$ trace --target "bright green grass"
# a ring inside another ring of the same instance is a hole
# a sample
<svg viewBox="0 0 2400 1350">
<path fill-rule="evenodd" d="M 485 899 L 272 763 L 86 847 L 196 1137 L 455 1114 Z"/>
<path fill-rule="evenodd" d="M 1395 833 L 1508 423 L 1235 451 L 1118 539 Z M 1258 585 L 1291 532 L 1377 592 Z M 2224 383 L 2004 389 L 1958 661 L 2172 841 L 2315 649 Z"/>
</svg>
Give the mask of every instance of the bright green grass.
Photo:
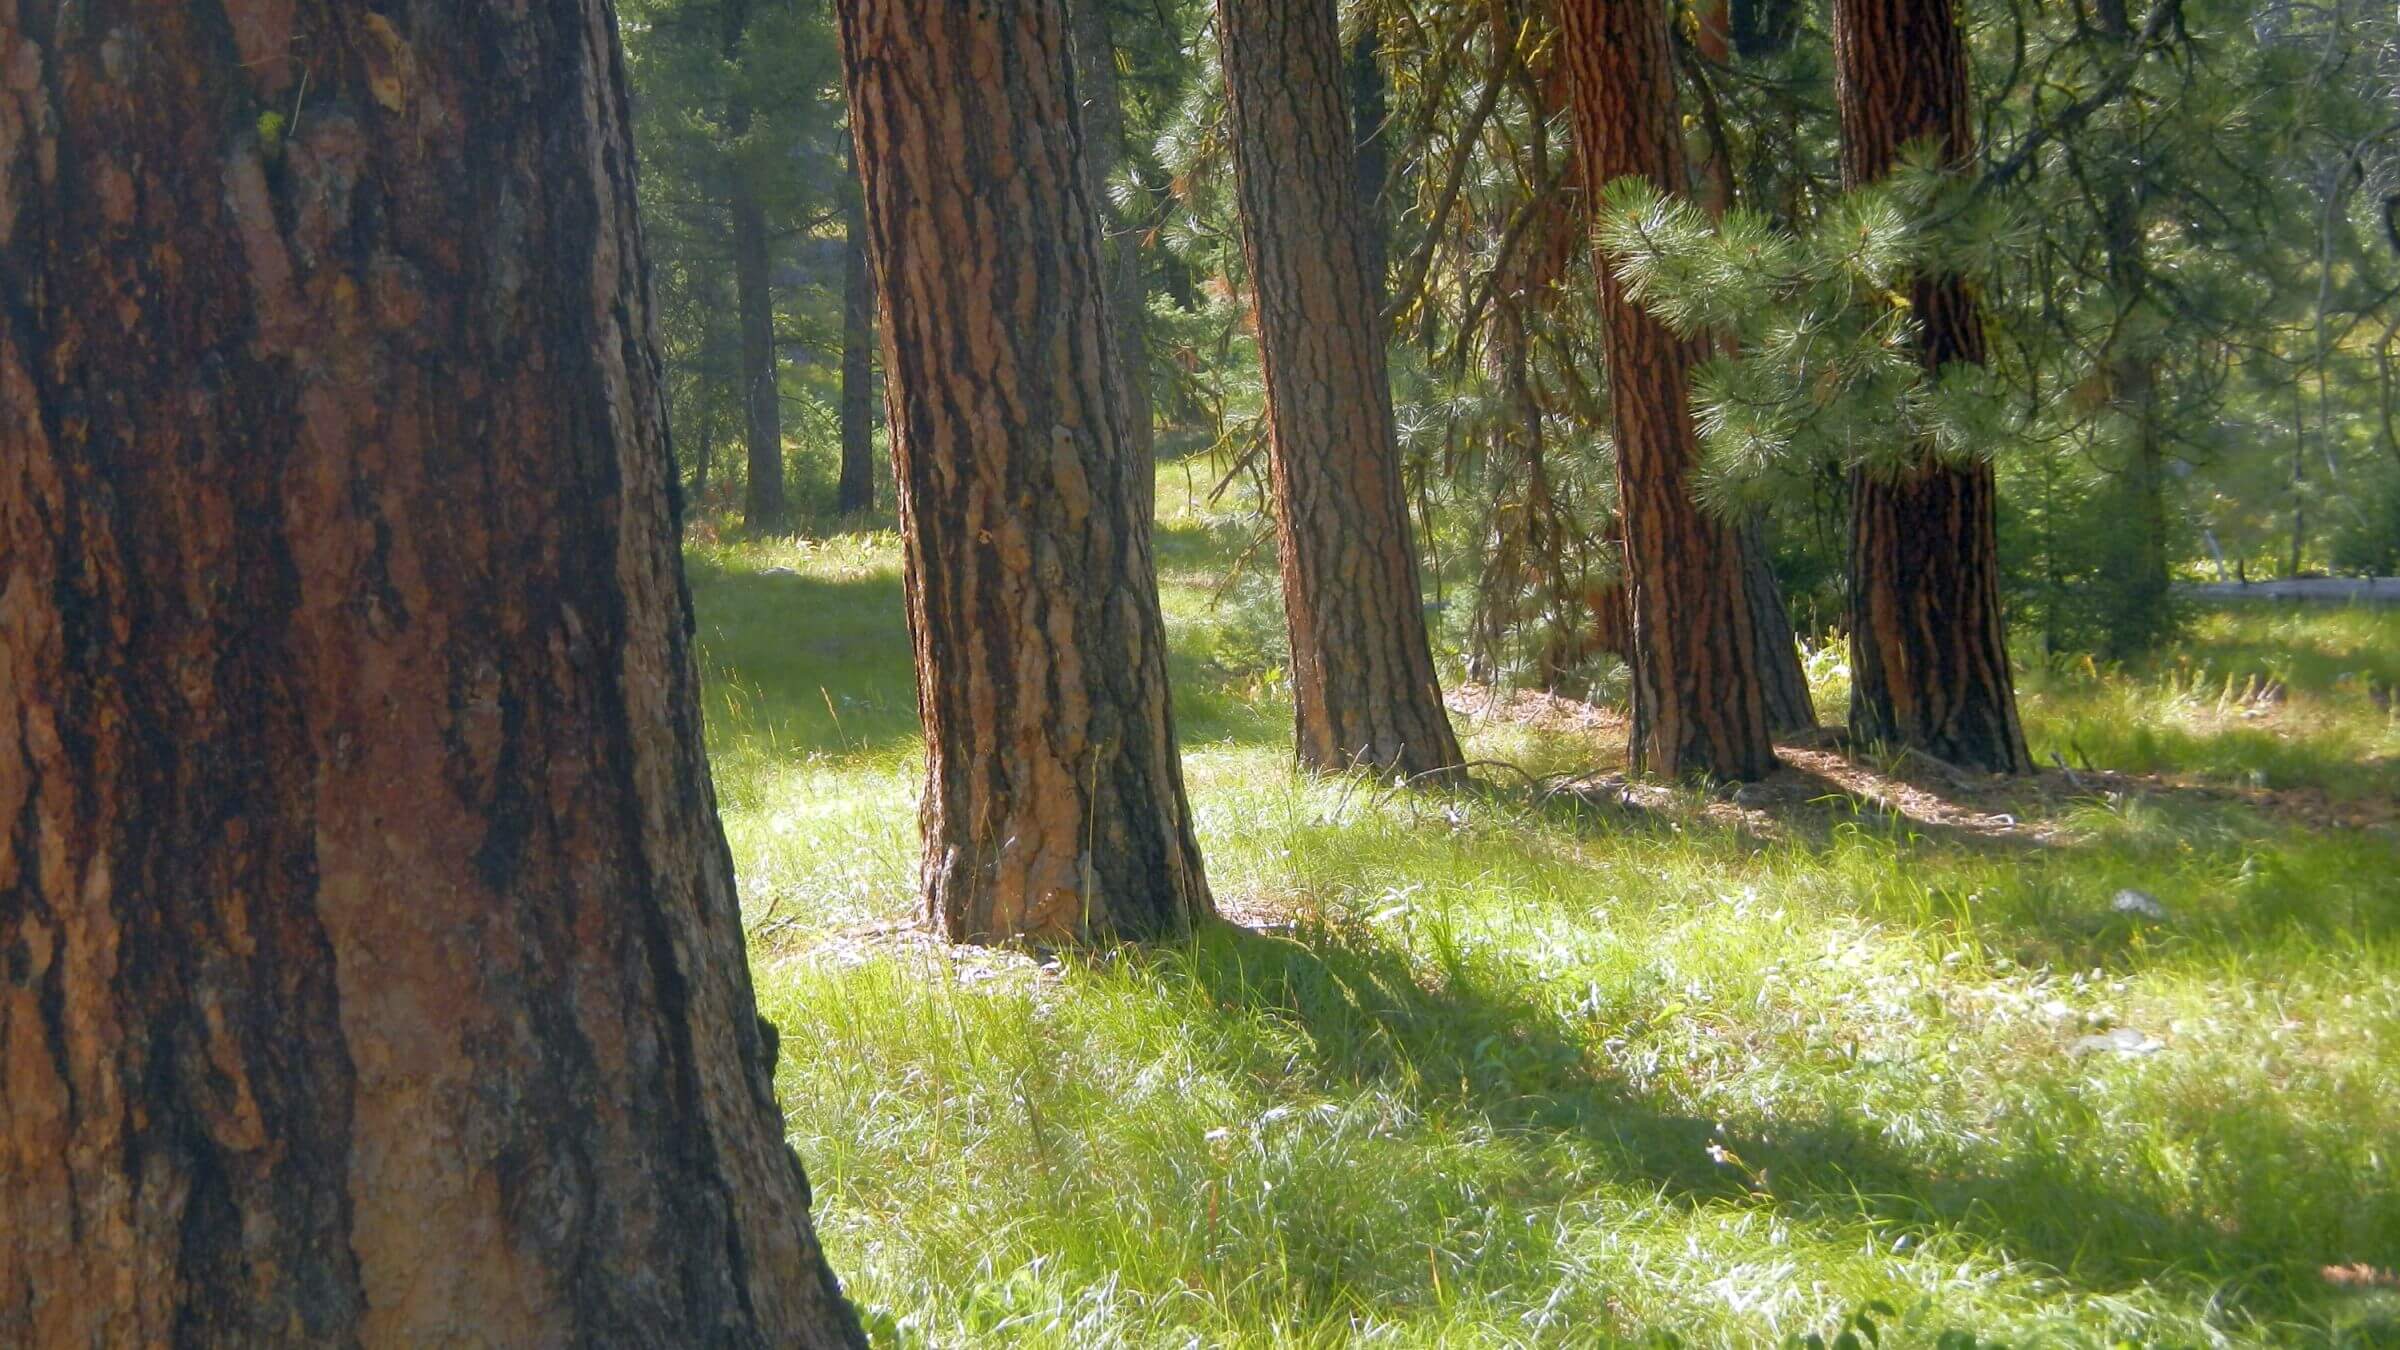
<svg viewBox="0 0 2400 1350">
<path fill-rule="evenodd" d="M 912 914 L 917 746 L 894 544 L 887 536 L 693 552 L 714 758 L 767 1010 L 783 1027 L 781 1086 L 833 1260 L 884 1339 L 924 1345 L 1590 1345 L 1671 1333 L 1690 1345 L 1773 1343 L 1881 1300 L 1887 1343 L 1926 1343 L 1952 1329 L 2018 1344 L 2400 1344 L 2400 1297 L 2338 1292 L 2318 1275 L 2325 1264 L 2400 1265 L 2400 850 L 2389 830 L 2316 834 L 2216 794 L 2081 803 L 2039 845 L 1926 834 L 1826 803 L 1789 808 L 1774 838 L 1711 822 L 1696 795 L 1646 809 L 1536 801 L 1517 786 L 1439 796 L 1293 775 L 1270 547 L 1211 602 L 1248 530 L 1195 509 L 1169 469 L 1159 546 L 1188 769 L 1214 889 L 1229 907 L 1286 919 L 1262 934 L 1224 928 L 1182 946 L 1056 961 L 984 958 L 872 935 Z M 2400 677 L 2400 625 L 2376 615 L 2212 617 L 2159 672 L 2048 677 L 2027 698 L 2036 753 L 2228 784 L 2316 785 L 2348 800 L 2392 791 L 2394 726 L 2359 683 Z M 1606 753 L 1517 729 L 1478 730 L 1470 752 L 1552 770 Z M 2215 692 L 2257 670 L 2283 678 L 2291 696 L 2249 719 Z M 2124 1025 L 2167 1043 L 2152 1056 L 2070 1055 L 2075 1038 Z M 2176 916 L 2157 926 L 2109 914 L 2118 887 L 2153 892 Z"/>
</svg>

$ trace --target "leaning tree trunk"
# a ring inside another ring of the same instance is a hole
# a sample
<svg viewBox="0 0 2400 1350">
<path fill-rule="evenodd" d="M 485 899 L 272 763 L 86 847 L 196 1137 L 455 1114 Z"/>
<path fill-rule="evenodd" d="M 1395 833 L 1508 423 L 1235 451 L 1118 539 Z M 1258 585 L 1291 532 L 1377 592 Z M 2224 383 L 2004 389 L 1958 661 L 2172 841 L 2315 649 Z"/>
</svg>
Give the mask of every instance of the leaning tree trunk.
<svg viewBox="0 0 2400 1350">
<path fill-rule="evenodd" d="M 898 468 L 908 604 L 928 753 L 922 880 L 930 918 L 954 940 L 1142 938 L 1182 932 L 1212 913 L 1179 767 L 1150 537 L 1121 366 L 1115 361 L 1101 261 L 1098 208 L 1085 173 L 1061 0 L 839 0 L 839 23 L 883 314 L 885 365 Z"/>
<path fill-rule="evenodd" d="M 856 147 L 851 148 L 852 178 L 845 185 L 844 297 L 840 419 L 841 452 L 836 507 L 838 515 L 853 516 L 871 512 L 875 503 L 873 436 L 873 359 L 875 294 L 869 262 L 864 200 L 856 181 Z"/>
<path fill-rule="evenodd" d="M 1851 605 L 1853 692 L 1849 725 L 1855 740 L 1912 749 L 1953 764 L 2000 773 L 2031 769 L 2014 694 L 2000 600 L 1995 474 L 1987 463 L 1946 459 L 1921 445 L 1898 473 L 1862 469 L 1854 475 Z M 1966 57 L 1949 0 L 1835 0 L 1836 73 L 1845 184 L 1856 187 L 1886 177 L 1910 144 L 1934 140 L 1948 164 L 1963 169 L 1973 158 Z M 1928 273 L 1910 283 L 1920 359 L 1930 377 L 1950 363 L 1984 361 L 1981 313 L 1963 277 Z"/>
<path fill-rule="evenodd" d="M 1147 343 L 1148 301 L 1145 265 L 1136 228 L 1113 204 L 1108 185 L 1125 159 L 1126 135 L 1122 100 L 1106 0 L 1069 0 L 1079 97 L 1085 114 L 1085 159 L 1093 199 L 1109 239 L 1104 249 L 1105 286 L 1118 357 L 1123 369 L 1129 433 L 1126 452 L 1143 471 L 1143 511 L 1153 510 L 1155 441 Z"/>
<path fill-rule="evenodd" d="M 733 879 L 704 757 L 690 614 L 675 539 L 660 373 L 635 213 L 623 73 L 608 5 L 117 5 L 102 23 L 55 4 L 0 0 L 0 764 L 0 1342 L 13 1345 L 863 1344 L 808 1223 L 808 1190 L 771 1092 L 775 1037 L 756 1015 Z"/>
<path fill-rule="evenodd" d="M 1284 594 L 1291 642 L 1299 760 L 1311 770 L 1338 771 L 1364 764 L 1419 775 L 1453 771 L 1463 759 L 1446 714 L 1431 656 L 1408 510 L 1401 481 L 1378 279 L 1367 271 L 1350 120 L 1343 103 L 1344 67 L 1333 0 L 1220 0 L 1218 13 L 1230 102 L 1241 211 L 1264 365 Z"/>
<path fill-rule="evenodd" d="M 1628 295 L 1613 259 L 1600 257 L 1600 270 L 1628 589 L 1631 597 L 1633 721 L 1630 748 L 1634 768 L 1666 775 L 1752 779 L 1777 767 L 1739 531 L 1702 511 L 1690 491 L 1698 450 L 1689 394 L 1690 370 L 1704 355 L 1701 341 L 1679 337 Z M 1572 75 L 1574 123 L 1590 192 L 1620 177 L 1639 175 L 1669 192 L 1683 192 L 1685 172 L 1665 6 L 1653 0 L 1565 0 L 1560 9 L 1562 49 Z"/>
</svg>

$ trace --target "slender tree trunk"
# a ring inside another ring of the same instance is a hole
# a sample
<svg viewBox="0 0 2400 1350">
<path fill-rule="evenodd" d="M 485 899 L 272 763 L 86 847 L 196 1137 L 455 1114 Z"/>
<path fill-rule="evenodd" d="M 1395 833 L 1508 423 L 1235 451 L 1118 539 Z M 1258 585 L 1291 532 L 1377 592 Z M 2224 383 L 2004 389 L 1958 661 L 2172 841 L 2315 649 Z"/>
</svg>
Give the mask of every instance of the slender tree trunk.
<svg viewBox="0 0 2400 1350">
<path fill-rule="evenodd" d="M 1678 337 L 1626 293 L 1611 259 L 1599 258 L 1632 626 L 1633 718 L 1631 757 L 1634 768 L 1667 775 L 1751 779 L 1776 767 L 1758 644 L 1738 531 L 1701 511 L 1690 491 L 1698 443 L 1689 403 L 1689 372 L 1703 355 L 1703 343 Z M 1562 52 L 1573 76 L 1572 102 L 1581 157 L 1592 193 L 1619 177 L 1639 175 L 1672 193 L 1684 191 L 1685 168 L 1669 44 L 1668 10 L 1654 0 L 1562 0 Z"/>
<path fill-rule="evenodd" d="M 1311 770 L 1338 771 L 1362 764 L 1418 775 L 1454 770 L 1462 761 L 1431 659 L 1410 518 L 1402 486 L 1383 326 L 1366 260 L 1350 119 L 1343 106 L 1343 62 L 1333 0 L 1220 0 L 1219 17 L 1231 109 L 1242 219 L 1257 308 L 1267 395 L 1284 593 L 1292 650 L 1299 760 Z"/>
<path fill-rule="evenodd" d="M 539 1344 L 863 1345 L 808 1224 L 808 1190 L 771 1092 L 775 1038 L 756 1015 L 731 869 L 706 767 L 619 55 L 606 3 L 230 6 L 118 5 L 104 24 L 54 4 L 0 0 L 0 758 L 0 1343 L 41 1346 Z M 299 110 L 272 135 L 257 112 Z"/>
<path fill-rule="evenodd" d="M 872 512 L 876 500 L 873 444 L 875 291 L 869 260 L 864 199 L 856 183 L 856 147 L 852 147 L 852 181 L 845 185 L 844 314 L 840 419 L 841 458 L 836 503 L 837 514 L 847 517 Z"/>
<path fill-rule="evenodd" d="M 839 23 L 885 325 L 884 350 L 898 471 L 909 612 L 927 742 L 923 882 L 930 919 L 954 940 L 1141 938 L 1183 932 L 1213 913 L 1180 774 L 1141 465 L 1130 455 L 1131 417 L 1109 324 L 1096 202 L 1089 193 L 1061 0 L 839 0 Z"/>
<path fill-rule="evenodd" d="M 788 532 L 790 521 L 784 481 L 778 365 L 773 330 L 773 306 L 768 230 L 764 208 L 749 169 L 738 166 L 733 176 L 731 209 L 740 330 L 740 372 L 747 450 L 745 525 L 753 535 L 776 535 Z"/>
<path fill-rule="evenodd" d="M 1147 343 L 1148 299 L 1146 269 L 1136 222 L 1114 207 L 1108 186 L 1126 159 L 1126 132 L 1107 0 L 1069 0 L 1077 63 L 1078 90 L 1084 112 L 1086 162 L 1091 180 L 1091 196 L 1103 221 L 1105 285 L 1125 387 L 1131 437 L 1126 451 L 1148 474 L 1155 457 L 1155 436 Z M 1154 509 L 1155 481 L 1145 476 L 1142 489 L 1144 513 Z"/>
<path fill-rule="evenodd" d="M 1998 772 L 2030 771 L 2007 652 L 1995 524 L 1996 482 L 1988 463 L 1947 461 L 1920 446 L 1911 465 L 1894 475 L 1859 471 L 1853 484 L 1851 732 L 1858 741 L 1914 749 L 1954 764 Z M 1891 173 L 1904 146 L 1937 138 L 1949 163 L 1964 168 L 1973 157 L 1965 54 L 1949 0 L 1835 0 L 1836 69 L 1845 183 L 1857 187 Z M 1982 362 L 1985 341 L 1979 309 L 1962 277 L 1934 274 L 1915 278 L 1910 296 L 1922 362 L 1929 374 L 1952 362 Z"/>
<path fill-rule="evenodd" d="M 2174 627 L 2165 460 L 2158 423 L 2156 359 L 2148 352 L 2125 345 L 2137 325 L 2119 322 L 2119 348 L 2109 356 L 2112 397 L 2130 429 L 2130 451 L 2121 478 L 2126 503 L 2125 574 L 2104 645 L 2112 656 L 2129 657 L 2154 649 Z M 2112 185 L 2103 202 L 2102 239 L 2111 286 L 2126 316 L 2146 306 L 2149 286 L 2140 183 Z M 2136 35 L 2124 0 L 2100 0 L 2094 8 L 2103 36 L 2120 48 L 2129 48 Z"/>
<path fill-rule="evenodd" d="M 2114 401 L 2127 426 L 2130 444 L 2120 480 L 2125 510 L 2117 528 L 2121 532 L 2111 551 L 2121 562 L 2124 574 L 2115 582 L 2119 591 L 2104 644 L 2110 655 L 2125 659 L 2154 649 L 2174 627 L 2165 459 L 2158 424 L 2155 363 L 2145 352 L 2121 351 L 2110 360 L 2110 379 Z"/>
</svg>

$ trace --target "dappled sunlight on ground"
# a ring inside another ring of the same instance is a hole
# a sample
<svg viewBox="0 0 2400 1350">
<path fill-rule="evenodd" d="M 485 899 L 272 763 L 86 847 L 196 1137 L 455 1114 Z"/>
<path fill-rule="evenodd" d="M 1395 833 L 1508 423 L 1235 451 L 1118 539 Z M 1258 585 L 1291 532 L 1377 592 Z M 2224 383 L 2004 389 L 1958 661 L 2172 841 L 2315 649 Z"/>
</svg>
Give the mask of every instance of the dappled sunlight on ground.
<svg viewBox="0 0 2400 1350">
<path fill-rule="evenodd" d="M 835 1262 L 879 1324 L 916 1344 L 1582 1344 L 1671 1326 L 1691 1345 L 1768 1342 L 1881 1300 L 1907 1342 L 1958 1329 L 2030 1344 L 2281 1342 L 2400 1336 L 2400 1297 L 2380 1282 L 2400 1256 L 2400 847 L 2392 822 L 2393 723 L 2374 696 L 2400 668 L 2400 630 L 2347 616 L 2213 618 L 2158 671 L 2058 670 L 2029 678 L 2028 729 L 2048 771 L 2013 783 L 1794 741 L 1778 778 L 1734 793 L 1625 782 L 1621 717 L 1548 697 L 1464 688 L 1451 701 L 1481 782 L 1441 793 L 1295 773 L 1271 546 L 1224 583 L 1255 529 L 1185 505 L 1160 545 L 1187 771 L 1210 877 L 1231 924 L 1150 952 L 980 952 L 940 944 L 914 924 L 918 746 L 893 539 L 694 551 L 711 739 L 766 1009 L 784 1026 L 781 1080 Z"/>
</svg>

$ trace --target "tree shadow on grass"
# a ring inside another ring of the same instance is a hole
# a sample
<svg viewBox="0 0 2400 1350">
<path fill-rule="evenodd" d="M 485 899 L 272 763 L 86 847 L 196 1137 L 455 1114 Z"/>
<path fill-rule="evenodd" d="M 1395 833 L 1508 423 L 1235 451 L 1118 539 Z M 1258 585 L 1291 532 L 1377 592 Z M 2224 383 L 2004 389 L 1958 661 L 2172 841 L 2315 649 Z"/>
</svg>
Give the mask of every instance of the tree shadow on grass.
<svg viewBox="0 0 2400 1350">
<path fill-rule="evenodd" d="M 1190 986 L 1227 1012 L 1269 1014 L 1299 1034 L 1309 1088 L 1332 1093 L 1368 1087 L 1397 1094 L 1419 1110 L 1482 1115 L 1498 1133 L 1559 1136 L 1601 1157 L 1605 1169 L 1687 1205 L 1764 1206 L 1799 1222 L 1871 1223 L 1882 1242 L 1903 1246 L 1954 1233 L 2046 1269 L 2082 1292 L 2101 1296 L 2154 1278 L 2204 1282 L 2220 1304 L 2251 1316 L 2326 1325 L 2343 1303 L 2318 1274 L 2321 1267 L 2363 1258 L 2387 1260 L 2400 1245 L 2400 1208 L 2358 1193 L 2355 1175 L 2313 1172 L 2309 1132 L 2267 1103 L 2225 1102 L 2239 1129 L 2281 1173 L 2244 1173 L 2253 1158 L 2224 1157 L 2212 1216 L 2183 1211 L 2110 1174 L 2112 1159 L 2077 1156 L 2073 1134 L 2002 1156 L 1983 1143 L 1955 1141 L 1920 1154 L 1893 1144 L 1873 1122 L 1841 1114 L 1723 1126 L 1676 1110 L 1604 1072 L 1562 1014 L 1439 950 L 1428 969 L 1366 929 L 1305 926 L 1268 934 L 1220 924 L 1184 945 L 1142 958 L 1151 979 Z M 1527 1201 L 1563 1203 L 1582 1198 L 1566 1192 Z"/>
</svg>

